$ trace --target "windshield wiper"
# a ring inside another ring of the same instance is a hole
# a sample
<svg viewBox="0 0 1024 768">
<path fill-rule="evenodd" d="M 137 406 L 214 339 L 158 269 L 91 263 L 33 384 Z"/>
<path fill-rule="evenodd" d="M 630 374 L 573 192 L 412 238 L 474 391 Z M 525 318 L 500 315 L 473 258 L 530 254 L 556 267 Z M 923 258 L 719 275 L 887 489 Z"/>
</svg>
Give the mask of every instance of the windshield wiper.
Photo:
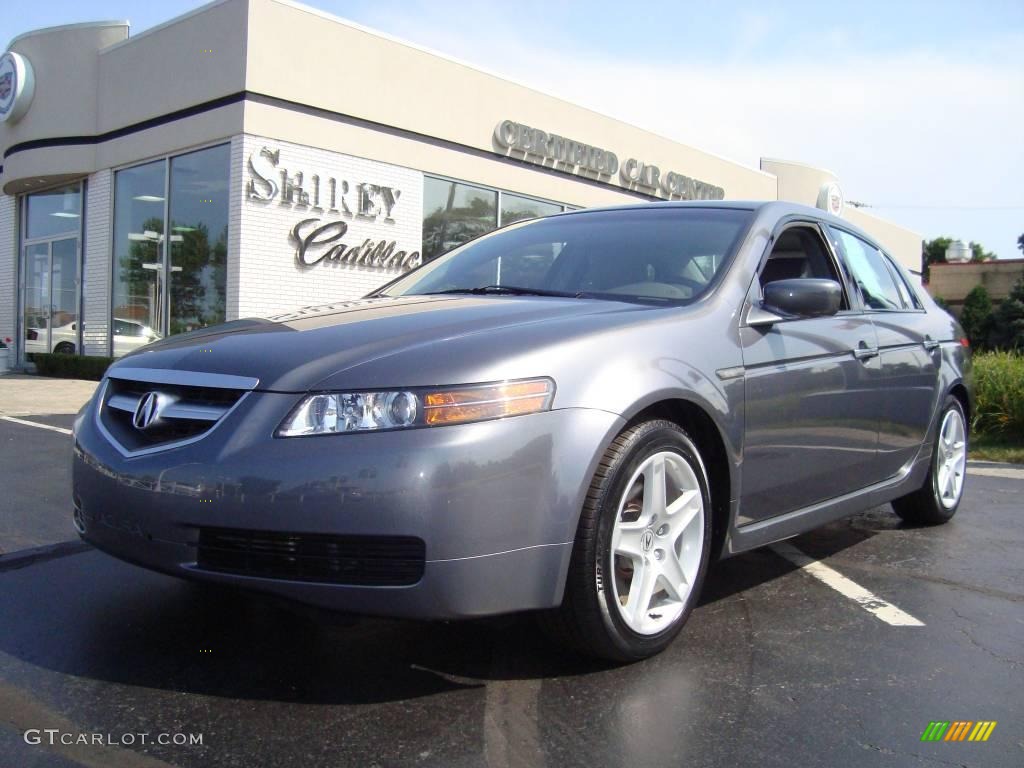
<svg viewBox="0 0 1024 768">
<path fill-rule="evenodd" d="M 486 295 L 490 294 L 527 295 L 559 297 L 578 298 L 587 296 L 581 292 L 577 293 L 507 285 L 488 285 L 476 287 L 458 288 L 427 292 L 433 294 L 455 294 Z"/>
</svg>

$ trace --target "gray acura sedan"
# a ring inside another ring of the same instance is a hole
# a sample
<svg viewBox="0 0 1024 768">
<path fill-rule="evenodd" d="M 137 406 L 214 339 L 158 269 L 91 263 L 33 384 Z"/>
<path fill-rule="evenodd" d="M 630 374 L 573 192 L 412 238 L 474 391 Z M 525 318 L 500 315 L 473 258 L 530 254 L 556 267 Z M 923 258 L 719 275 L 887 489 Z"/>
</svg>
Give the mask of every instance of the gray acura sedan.
<svg viewBox="0 0 1024 768">
<path fill-rule="evenodd" d="M 943 524 L 955 514 L 963 492 L 971 392 L 967 343 L 961 330 L 875 242 L 844 220 L 791 203 L 658 203 L 574 212 L 515 224 L 474 240 L 400 277 L 361 300 L 305 309 L 267 319 L 246 319 L 158 341 L 128 355 L 112 366 L 74 426 L 74 521 L 82 538 L 116 557 L 165 573 L 261 590 L 347 612 L 438 619 L 540 610 L 544 625 L 585 653 L 625 662 L 658 653 L 678 634 L 699 596 L 709 561 L 777 541 L 884 502 L 912 524 Z"/>
</svg>

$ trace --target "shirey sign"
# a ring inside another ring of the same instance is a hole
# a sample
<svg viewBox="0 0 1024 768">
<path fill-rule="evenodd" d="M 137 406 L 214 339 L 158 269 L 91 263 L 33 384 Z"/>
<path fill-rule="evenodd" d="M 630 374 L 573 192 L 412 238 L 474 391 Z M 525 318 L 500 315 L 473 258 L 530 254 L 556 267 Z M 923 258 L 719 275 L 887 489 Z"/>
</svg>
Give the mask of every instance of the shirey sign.
<svg viewBox="0 0 1024 768">
<path fill-rule="evenodd" d="M 294 246 L 296 265 L 303 269 L 322 264 L 343 264 L 373 268 L 405 271 L 419 266 L 423 258 L 418 250 L 403 250 L 395 237 L 379 237 L 382 228 L 396 225 L 398 215 L 419 216 L 419 210 L 408 214 L 401 209 L 401 189 L 390 185 L 344 177 L 341 173 L 326 172 L 322 169 L 297 169 L 294 163 L 287 165 L 282 162 L 281 150 L 263 146 L 250 154 L 248 161 L 250 177 L 246 187 L 246 197 L 252 202 L 286 207 L 297 214 L 288 234 Z"/>
</svg>

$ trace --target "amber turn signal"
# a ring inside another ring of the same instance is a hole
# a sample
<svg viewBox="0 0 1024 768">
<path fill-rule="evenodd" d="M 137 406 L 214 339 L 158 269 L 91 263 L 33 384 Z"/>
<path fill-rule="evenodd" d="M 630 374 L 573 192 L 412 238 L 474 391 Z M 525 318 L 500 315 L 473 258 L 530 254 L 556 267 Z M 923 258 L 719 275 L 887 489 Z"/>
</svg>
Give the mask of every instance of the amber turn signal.
<svg viewBox="0 0 1024 768">
<path fill-rule="evenodd" d="M 549 379 L 534 379 L 428 392 L 424 397 L 424 418 L 427 425 L 436 426 L 500 418 L 539 412 L 550 408 L 554 392 L 554 383 Z"/>
</svg>

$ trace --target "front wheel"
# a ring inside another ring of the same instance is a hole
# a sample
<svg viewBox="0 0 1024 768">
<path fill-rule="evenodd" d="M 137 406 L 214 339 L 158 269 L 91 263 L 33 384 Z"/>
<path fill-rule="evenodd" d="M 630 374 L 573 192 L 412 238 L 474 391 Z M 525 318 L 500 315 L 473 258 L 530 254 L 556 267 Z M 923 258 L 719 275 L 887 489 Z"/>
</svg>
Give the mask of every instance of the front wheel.
<svg viewBox="0 0 1024 768">
<path fill-rule="evenodd" d="M 892 502 L 893 510 L 905 521 L 921 525 L 938 525 L 949 521 L 955 514 L 962 498 L 966 471 L 968 435 L 963 409 L 956 397 L 948 396 L 939 417 L 939 423 L 929 472 L 921 488 Z"/>
<path fill-rule="evenodd" d="M 711 508 L 707 475 L 697 447 L 677 424 L 657 419 L 629 428 L 616 438 L 601 461 L 586 498 L 573 551 L 562 608 L 546 617 L 547 625 L 561 639 L 592 656 L 617 661 L 635 661 L 655 654 L 667 647 L 681 629 L 697 601 L 710 556 Z"/>
</svg>

